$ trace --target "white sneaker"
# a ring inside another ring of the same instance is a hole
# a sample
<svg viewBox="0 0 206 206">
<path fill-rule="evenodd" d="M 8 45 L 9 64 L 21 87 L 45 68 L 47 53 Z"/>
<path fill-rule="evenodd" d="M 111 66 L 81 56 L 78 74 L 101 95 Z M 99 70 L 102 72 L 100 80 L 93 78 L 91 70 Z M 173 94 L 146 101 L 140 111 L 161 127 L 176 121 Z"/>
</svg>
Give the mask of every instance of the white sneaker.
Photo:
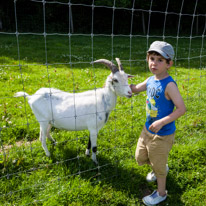
<svg viewBox="0 0 206 206">
<path fill-rule="evenodd" d="M 152 170 L 151 172 L 147 174 L 146 180 L 149 182 L 153 182 L 157 180 L 157 179 L 154 172 Z M 168 175 L 169 169 L 168 164 L 166 164 L 166 169 Z"/>
<path fill-rule="evenodd" d="M 166 190 L 166 195 L 164 196 L 160 196 L 158 191 L 155 190 L 151 195 L 145 196 L 142 200 L 145 205 L 149 206 L 153 206 L 160 203 L 160 202 L 164 201 L 167 197 L 167 192 Z"/>
</svg>

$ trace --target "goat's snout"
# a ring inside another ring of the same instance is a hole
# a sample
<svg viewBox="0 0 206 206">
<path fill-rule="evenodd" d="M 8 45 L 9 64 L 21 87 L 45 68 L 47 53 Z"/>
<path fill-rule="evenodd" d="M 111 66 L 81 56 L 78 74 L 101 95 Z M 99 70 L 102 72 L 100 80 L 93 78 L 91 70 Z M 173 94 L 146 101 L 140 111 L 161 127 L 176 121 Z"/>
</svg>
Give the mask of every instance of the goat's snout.
<svg viewBox="0 0 206 206">
<path fill-rule="evenodd" d="M 128 96 L 126 97 L 131 98 L 132 96 L 132 91 L 128 91 Z"/>
</svg>

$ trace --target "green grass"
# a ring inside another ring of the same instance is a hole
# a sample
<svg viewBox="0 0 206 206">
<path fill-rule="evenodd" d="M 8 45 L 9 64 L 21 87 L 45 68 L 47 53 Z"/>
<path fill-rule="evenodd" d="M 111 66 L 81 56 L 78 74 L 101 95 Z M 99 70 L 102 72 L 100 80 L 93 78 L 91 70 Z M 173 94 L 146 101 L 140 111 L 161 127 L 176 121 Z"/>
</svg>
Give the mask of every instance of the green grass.
<svg viewBox="0 0 206 206">
<path fill-rule="evenodd" d="M 130 37 L 114 37 L 113 44 L 110 37 L 94 37 L 92 42 L 91 37 L 81 36 L 72 36 L 70 40 L 67 36 L 47 36 L 46 42 L 47 56 L 45 54 L 45 41 L 43 37 L 30 35 L 19 35 L 19 56 L 18 51 L 16 36 L 0 35 L 0 44 L 0 134 L 1 151 L 0 156 L 0 205 L 119 205 L 142 205 L 142 197 L 156 189 L 156 183 L 146 183 L 145 176 L 151 169 L 147 166 L 140 167 L 135 163 L 134 155 L 136 143 L 145 121 L 145 92 L 135 96 L 131 99 L 119 98 L 115 109 L 111 114 L 108 122 L 99 133 L 98 142 L 98 168 L 93 164 L 92 160 L 84 155 L 89 135 L 88 131 L 76 132 L 63 131 L 55 129 L 52 130 L 52 135 L 59 143 L 55 146 L 47 142 L 51 154 L 51 158 L 46 157 L 39 141 L 39 126 L 27 102 L 22 98 L 13 98 L 14 92 L 23 91 L 32 94 L 41 87 L 52 87 L 71 92 L 80 92 L 97 87 L 102 87 L 110 71 L 102 65 L 90 65 L 91 61 L 101 58 L 112 59 L 119 57 L 122 61 L 125 70 L 135 76 L 129 83 L 137 83 L 146 79 L 150 74 L 146 68 L 145 55 L 147 43 L 146 38 L 132 37 L 132 45 L 130 49 Z M 206 129 L 206 109 L 205 104 L 206 98 L 205 89 L 206 91 L 205 49 L 201 49 L 202 39 L 193 39 L 189 51 L 189 39 L 179 39 L 178 46 L 177 60 L 169 72 L 177 82 L 180 91 L 187 107 L 187 113 L 176 122 L 177 127 L 176 140 L 168 160 L 170 169 L 167 181 L 167 187 L 169 194 L 167 200 L 160 205 L 178 205 L 198 206 L 206 205 L 206 174 L 206 141 L 205 137 Z M 176 39 L 165 39 L 173 44 L 176 50 Z M 155 39 L 150 38 L 149 43 Z"/>
</svg>

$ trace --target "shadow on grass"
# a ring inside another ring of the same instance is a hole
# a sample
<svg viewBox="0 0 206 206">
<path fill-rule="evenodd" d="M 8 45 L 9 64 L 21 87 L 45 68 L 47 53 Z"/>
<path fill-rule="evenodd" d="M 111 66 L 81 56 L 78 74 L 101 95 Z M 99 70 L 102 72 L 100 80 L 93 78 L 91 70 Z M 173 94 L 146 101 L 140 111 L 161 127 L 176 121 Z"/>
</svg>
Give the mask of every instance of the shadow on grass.
<svg viewBox="0 0 206 206">
<path fill-rule="evenodd" d="M 156 183 L 147 183 L 145 179 L 146 174 L 150 170 L 149 166 L 138 167 L 132 154 L 129 155 L 118 147 L 115 152 L 113 149 L 105 151 L 100 150 L 98 156 L 98 165 L 94 164 L 91 158 L 84 155 L 84 148 L 86 148 L 86 143 L 81 149 L 78 144 L 80 143 L 75 141 L 62 142 L 54 146 L 54 144 L 48 144 L 48 148 L 51 153 L 50 161 L 48 162 L 44 152 L 40 144 L 35 150 L 35 157 L 37 161 L 31 159 L 23 158 L 26 152 L 28 152 L 26 156 L 29 158 L 30 150 L 26 151 L 20 150 L 21 154 L 18 159 L 16 155 L 11 157 L 6 167 L 0 164 L 0 168 L 2 171 L 6 169 L 6 174 L 13 174 L 8 180 L 5 176 L 2 180 L 9 182 L 15 181 L 14 185 L 21 185 L 21 181 L 25 184 L 24 176 L 21 176 L 21 172 L 16 177 L 15 172 L 18 171 L 22 171 L 22 172 L 32 176 L 36 174 L 40 175 L 47 171 L 49 175 L 42 183 L 41 181 L 37 184 L 30 185 L 29 181 L 26 188 L 23 187 L 22 192 L 28 191 L 32 188 L 35 188 L 35 191 L 47 185 L 52 184 L 54 180 L 62 180 L 71 183 L 78 176 L 79 181 L 78 188 L 72 188 L 73 192 L 77 189 L 80 192 L 83 185 L 82 193 L 83 191 L 85 182 L 90 182 L 95 190 L 95 185 L 100 184 L 101 187 L 109 190 L 109 192 L 113 191 L 117 191 L 129 198 L 128 201 L 131 201 L 137 205 L 141 204 L 144 196 L 151 194 L 153 190 L 157 187 Z M 181 198 L 183 191 L 179 186 L 174 177 L 169 174 L 167 180 L 167 188 L 169 192 L 167 200 L 158 205 L 163 205 L 182 206 L 185 205 L 181 202 Z M 5 198 L 11 193 L 21 193 L 21 190 L 17 190 L 11 187 L 5 194 Z M 43 173 L 35 173 L 42 169 Z M 32 160 L 32 165 L 35 170 L 32 170 L 31 165 Z M 14 163 L 14 157 L 15 157 L 17 163 Z M 28 171 L 24 171 L 27 167 Z M 85 142 L 88 140 L 85 137 Z"/>
<path fill-rule="evenodd" d="M 100 181 L 102 186 L 112 186 L 116 191 L 120 191 L 132 198 L 135 199 L 136 203 L 137 204 L 141 203 L 143 197 L 152 193 L 157 187 L 156 183 L 148 183 L 145 178 L 145 174 L 148 172 L 149 166 L 145 166 L 139 167 L 136 163 L 133 157 L 128 158 L 124 158 L 124 165 L 120 163 L 120 159 L 117 157 L 115 161 L 105 156 L 100 153 L 97 157 L 98 157 L 98 165 L 94 164 L 91 158 L 83 154 L 81 150 L 82 154 L 80 158 L 75 158 L 77 154 L 76 150 L 69 148 L 64 144 L 60 144 L 58 147 L 61 154 L 61 160 L 72 160 L 63 162 L 64 168 L 66 168 L 65 175 L 67 175 L 68 180 L 78 174 L 82 180 L 89 181 L 93 186 Z M 184 205 L 181 201 L 182 190 L 169 173 L 167 180 L 168 198 L 163 202 L 159 205 L 165 206 L 163 205 L 182 206 Z M 55 162 L 59 161 L 55 155 L 55 147 L 53 147 L 51 151 L 52 155 L 51 159 Z M 66 172 L 71 170 L 74 175 L 70 175 Z M 132 166 L 128 167 L 127 163 Z"/>
</svg>

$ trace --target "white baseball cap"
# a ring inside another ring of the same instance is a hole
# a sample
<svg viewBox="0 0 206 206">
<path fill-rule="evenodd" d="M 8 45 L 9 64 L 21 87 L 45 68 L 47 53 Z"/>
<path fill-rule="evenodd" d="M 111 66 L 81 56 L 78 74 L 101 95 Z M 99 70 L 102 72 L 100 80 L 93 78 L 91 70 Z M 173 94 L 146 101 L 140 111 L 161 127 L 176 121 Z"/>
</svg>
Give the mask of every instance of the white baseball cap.
<svg viewBox="0 0 206 206">
<path fill-rule="evenodd" d="M 168 43 L 163 41 L 154 41 L 150 46 L 149 50 L 146 52 L 154 51 L 158 53 L 166 59 L 171 59 L 171 61 L 174 57 L 174 50 L 172 46 Z"/>
</svg>

